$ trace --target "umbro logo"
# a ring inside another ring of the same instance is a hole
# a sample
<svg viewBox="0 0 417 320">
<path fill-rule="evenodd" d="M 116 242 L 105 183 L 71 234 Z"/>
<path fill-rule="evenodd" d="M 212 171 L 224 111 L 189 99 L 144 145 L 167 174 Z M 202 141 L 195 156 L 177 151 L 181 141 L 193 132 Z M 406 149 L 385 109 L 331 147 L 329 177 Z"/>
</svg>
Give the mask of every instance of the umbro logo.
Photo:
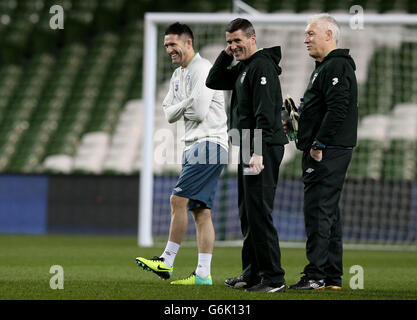
<svg viewBox="0 0 417 320">
<path fill-rule="evenodd" d="M 313 168 L 308 168 L 308 170 L 307 168 L 305 172 L 309 174 L 315 171 L 314 170 Z"/>
<path fill-rule="evenodd" d="M 178 187 L 174 188 L 174 191 L 179 192 L 183 191 L 182 190 L 182 188 Z"/>
</svg>

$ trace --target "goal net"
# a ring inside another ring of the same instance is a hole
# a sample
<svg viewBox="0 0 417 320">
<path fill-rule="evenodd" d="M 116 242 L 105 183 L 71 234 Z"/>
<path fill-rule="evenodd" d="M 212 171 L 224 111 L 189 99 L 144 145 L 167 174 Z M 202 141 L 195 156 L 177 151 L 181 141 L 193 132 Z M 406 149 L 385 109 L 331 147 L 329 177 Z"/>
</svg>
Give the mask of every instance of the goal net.
<svg viewBox="0 0 417 320">
<path fill-rule="evenodd" d="M 339 47 L 349 48 L 357 66 L 356 74 L 359 88 L 359 114 L 358 145 L 355 149 L 340 202 L 343 224 L 344 241 L 363 244 L 417 244 L 417 147 L 417 22 L 414 15 L 364 15 L 363 27 L 352 25 L 352 16 L 348 14 L 335 14 L 342 31 Z M 167 239 L 170 221 L 170 207 L 169 198 L 181 168 L 182 143 L 180 139 L 184 131 L 182 121 L 168 125 L 162 110 L 161 103 L 168 90 L 168 83 L 174 69 L 163 45 L 164 30 L 170 24 L 177 21 L 188 24 L 194 32 L 196 51 L 213 63 L 218 55 L 225 47 L 225 25 L 238 16 L 231 14 L 152 14 L 145 15 L 145 28 L 143 90 L 145 110 L 143 133 L 142 157 L 140 162 L 141 180 L 138 245 L 151 245 L 154 239 Z M 296 14 L 262 14 L 254 16 L 242 16 L 253 22 L 256 31 L 258 47 L 281 46 L 282 54 L 280 78 L 283 95 L 290 94 L 296 102 L 302 97 L 314 65 L 314 60 L 308 56 L 303 42 L 306 23 L 308 15 Z M 303 207 L 303 184 L 301 180 L 301 153 L 291 141 L 286 147 L 276 194 L 273 218 L 281 241 L 305 241 Z M 241 240 L 241 233 L 237 203 L 237 149 L 232 146 L 229 152 L 229 163 L 218 184 L 213 214 L 217 240 Z M 190 214 L 187 237 L 194 240 L 195 228 Z M 225 92 L 226 101 L 230 93 Z"/>
</svg>

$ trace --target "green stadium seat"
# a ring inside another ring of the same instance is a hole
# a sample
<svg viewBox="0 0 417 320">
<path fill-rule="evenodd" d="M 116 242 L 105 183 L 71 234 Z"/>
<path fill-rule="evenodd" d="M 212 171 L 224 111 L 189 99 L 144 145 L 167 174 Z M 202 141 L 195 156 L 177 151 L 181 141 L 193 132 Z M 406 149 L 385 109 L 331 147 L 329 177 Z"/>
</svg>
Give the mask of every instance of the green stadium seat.
<svg viewBox="0 0 417 320">
<path fill-rule="evenodd" d="M 122 9 L 121 16 L 122 16 L 124 21 L 134 21 L 138 19 L 143 19 L 144 13 L 147 11 L 152 11 L 151 7 L 155 1 L 151 0 L 144 0 L 140 2 L 139 2 L 135 0 L 125 0 L 124 5 Z M 159 9 L 160 10 L 161 6 Z"/>
<path fill-rule="evenodd" d="M 389 146 L 385 153 L 383 161 L 383 176 L 388 179 L 402 179 L 411 180 L 415 179 L 416 175 L 416 165 L 417 161 L 416 152 L 416 142 L 409 140 L 403 140 L 397 139 L 391 141 Z"/>
<path fill-rule="evenodd" d="M 18 1 L 16 0 L 5 0 L 0 2 L 0 13 L 1 15 L 5 14 L 9 15 L 13 14 L 14 10 L 16 9 L 18 5 Z"/>
<path fill-rule="evenodd" d="M 280 12 L 295 12 L 297 3 L 296 1 L 291 1 L 279 0 L 273 1 L 275 0 L 269 0 L 267 4 L 267 12 L 273 13 Z"/>
<path fill-rule="evenodd" d="M 352 160 L 348 170 L 348 177 L 363 177 L 375 179 L 381 178 L 382 162 L 385 155 L 384 144 L 378 140 L 366 139 L 360 139 L 353 153 Z"/>
<path fill-rule="evenodd" d="M 27 13 L 33 13 L 40 12 L 45 6 L 45 1 L 43 0 L 24 0 L 22 1 L 18 1 L 18 9 L 23 11 Z"/>
<path fill-rule="evenodd" d="M 398 67 L 398 59 L 399 53 L 396 49 L 385 47 L 376 50 L 369 64 L 368 71 L 368 78 L 364 90 L 364 94 L 361 96 L 364 100 L 360 102 L 361 105 L 360 112 L 361 117 L 365 115 L 377 113 L 388 114 L 392 109 L 395 103 L 394 98 L 394 77 L 395 71 Z"/>
<path fill-rule="evenodd" d="M 32 124 L 27 132 L 23 132 L 21 139 L 22 145 L 18 144 L 15 156 L 19 158 L 28 154 L 28 152 L 21 150 L 25 145 L 35 137 L 45 137 L 35 142 L 31 142 L 36 148 L 36 150 L 45 151 L 49 139 L 56 126 L 56 121 L 59 120 L 66 100 L 70 95 L 69 89 L 72 85 L 73 80 L 64 73 L 57 73 L 56 77 L 50 78 L 46 76 L 51 70 L 50 65 L 54 61 L 43 55 L 32 60 L 31 66 L 27 69 L 27 73 L 30 74 L 29 79 L 26 84 L 27 89 L 24 95 L 30 94 L 35 88 L 41 88 L 39 80 L 46 83 L 46 79 L 50 81 L 50 85 L 43 95 L 42 103 L 40 103 L 36 109 L 36 104 L 19 112 L 16 112 L 16 116 L 29 120 Z M 14 167 L 8 167 L 7 170 L 16 171 L 24 163 L 26 169 L 31 163 L 35 163 L 34 158 L 30 161 L 20 160 L 19 165 L 10 163 Z M 64 59 L 67 61 L 59 61 L 60 66 L 68 65 L 77 70 L 77 65 L 71 64 L 69 59 Z M 43 154 L 40 154 L 37 163 L 43 158 Z M 40 95 L 42 90 L 34 90 Z M 42 126 L 36 126 L 36 122 L 42 124 Z M 81 54 L 82 50 L 75 53 Z M 72 50 L 67 50 L 66 54 Z M 38 133 L 36 130 L 40 130 Z"/>
<path fill-rule="evenodd" d="M 403 13 L 407 12 L 407 0 L 397 0 L 395 1 L 379 1 L 378 6 L 379 6 L 378 11 L 378 12 L 383 13 L 392 13 L 394 12 L 399 13 Z"/>
<path fill-rule="evenodd" d="M 92 12 L 84 11 L 75 11 L 71 10 L 66 16 L 66 26 L 64 27 L 65 41 L 70 43 L 77 41 L 86 42 L 89 36 L 92 29 L 92 24 L 94 16 Z"/>
<path fill-rule="evenodd" d="M 325 12 L 348 12 L 350 7 L 346 3 L 346 1 L 340 0 L 324 0 L 322 4 L 322 10 L 318 10 L 320 11 Z"/>
<path fill-rule="evenodd" d="M 100 0 L 95 17 L 95 21 L 94 23 L 97 28 L 101 30 L 116 30 L 121 20 L 121 14 L 125 0 Z"/>
<path fill-rule="evenodd" d="M 400 49 L 399 55 L 399 59 L 401 62 L 398 66 L 397 71 L 395 75 L 395 82 L 394 99 L 396 104 L 406 102 L 417 102 L 417 98 L 415 93 L 417 89 L 417 83 L 415 80 L 415 75 L 417 71 L 417 47 L 416 43 L 410 42 L 403 42 Z"/>
</svg>

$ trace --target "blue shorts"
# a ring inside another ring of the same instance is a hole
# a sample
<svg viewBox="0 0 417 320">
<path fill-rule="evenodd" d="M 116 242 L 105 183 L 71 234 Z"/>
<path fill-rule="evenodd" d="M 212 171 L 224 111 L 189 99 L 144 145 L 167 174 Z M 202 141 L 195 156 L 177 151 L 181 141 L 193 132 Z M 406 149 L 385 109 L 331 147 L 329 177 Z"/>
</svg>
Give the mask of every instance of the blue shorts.
<svg viewBox="0 0 417 320">
<path fill-rule="evenodd" d="M 182 166 L 182 170 L 176 185 L 173 190 L 172 194 L 189 199 L 188 208 L 190 210 L 201 208 L 206 208 L 211 209 L 214 200 L 218 179 L 224 166 L 228 159 L 226 150 L 218 144 L 208 141 L 204 141 L 194 145 L 183 153 Z"/>
</svg>

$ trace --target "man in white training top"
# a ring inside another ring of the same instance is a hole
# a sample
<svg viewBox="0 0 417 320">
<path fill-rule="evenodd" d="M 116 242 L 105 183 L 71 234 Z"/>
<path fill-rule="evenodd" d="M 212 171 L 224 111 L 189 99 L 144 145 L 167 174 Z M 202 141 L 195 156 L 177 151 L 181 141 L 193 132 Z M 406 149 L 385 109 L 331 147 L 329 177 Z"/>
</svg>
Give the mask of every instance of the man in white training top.
<svg viewBox="0 0 417 320">
<path fill-rule="evenodd" d="M 171 124 L 183 118 L 185 125 L 184 148 L 181 173 L 170 198 L 171 210 L 171 221 L 168 241 L 165 249 L 161 256 L 148 259 L 141 257 L 136 258 L 137 264 L 147 270 L 152 271 L 163 279 L 169 279 L 172 275 L 175 258 L 187 229 L 188 223 L 188 209 L 192 212 L 196 227 L 198 251 L 198 261 L 196 269 L 187 278 L 171 282 L 171 284 L 188 285 L 212 285 L 211 262 L 215 236 L 211 215 L 211 210 L 217 186 L 218 179 L 224 166 L 227 162 L 228 139 L 227 128 L 227 117 L 225 111 L 223 92 L 206 88 L 205 82 L 211 66 L 210 62 L 194 51 L 193 44 L 194 40 L 192 31 L 188 26 L 177 22 L 169 26 L 165 31 L 164 44 L 167 52 L 170 56 L 174 65 L 179 65 L 172 75 L 169 91 L 163 102 L 163 108 L 167 119 Z"/>
</svg>

